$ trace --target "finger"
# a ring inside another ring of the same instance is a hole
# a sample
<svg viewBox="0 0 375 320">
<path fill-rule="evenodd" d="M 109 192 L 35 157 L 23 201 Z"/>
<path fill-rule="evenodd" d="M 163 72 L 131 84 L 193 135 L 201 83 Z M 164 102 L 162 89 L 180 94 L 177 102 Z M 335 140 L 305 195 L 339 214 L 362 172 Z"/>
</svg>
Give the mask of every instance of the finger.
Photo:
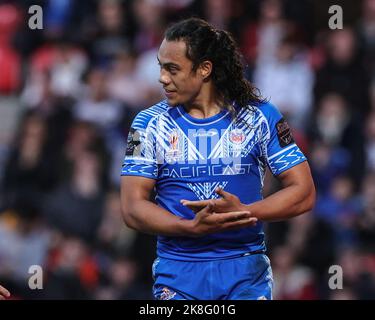
<svg viewBox="0 0 375 320">
<path fill-rule="evenodd" d="M 212 204 L 213 203 L 209 203 L 207 206 L 202 209 L 198 211 L 196 211 L 196 215 L 199 216 L 206 216 L 210 215 L 214 213 L 214 208 Z"/>
<path fill-rule="evenodd" d="M 207 202 L 207 204 L 199 206 L 195 205 L 184 204 L 184 206 L 188 208 L 194 212 L 197 213 L 202 210 L 208 206 L 209 202 Z"/>
<path fill-rule="evenodd" d="M 254 227 L 258 221 L 257 218 L 253 217 L 250 218 L 238 221 L 225 223 L 222 230 L 224 231 L 248 227 Z"/>
<path fill-rule="evenodd" d="M 193 201 L 185 200 L 181 200 L 181 204 L 185 205 L 183 206 L 196 207 L 203 207 L 207 206 L 210 202 L 209 200 Z"/>
<path fill-rule="evenodd" d="M 210 204 L 210 212 L 213 212 L 214 210 L 214 202 L 211 200 L 205 200 L 203 201 L 186 201 L 182 203 L 185 206 L 196 213 L 200 211 L 206 207 Z"/>
<path fill-rule="evenodd" d="M 185 206 L 187 207 L 191 210 L 196 213 L 200 211 L 206 207 L 199 207 Z"/>
<path fill-rule="evenodd" d="M 221 188 L 220 187 L 216 189 L 215 192 L 223 198 L 226 199 L 231 195 L 230 193 L 225 191 Z"/>
<path fill-rule="evenodd" d="M 214 205 L 213 201 L 209 201 L 208 205 L 205 207 L 205 211 L 210 213 L 214 212 Z"/>
<path fill-rule="evenodd" d="M 0 296 L 3 295 L 5 297 L 9 297 L 10 295 L 10 293 L 7 289 L 0 285 Z"/>
<path fill-rule="evenodd" d="M 223 224 L 228 222 L 237 221 L 244 219 L 247 219 L 251 217 L 251 213 L 248 211 L 240 211 L 238 212 L 220 213 L 217 218 L 217 220 L 218 222 Z"/>
</svg>

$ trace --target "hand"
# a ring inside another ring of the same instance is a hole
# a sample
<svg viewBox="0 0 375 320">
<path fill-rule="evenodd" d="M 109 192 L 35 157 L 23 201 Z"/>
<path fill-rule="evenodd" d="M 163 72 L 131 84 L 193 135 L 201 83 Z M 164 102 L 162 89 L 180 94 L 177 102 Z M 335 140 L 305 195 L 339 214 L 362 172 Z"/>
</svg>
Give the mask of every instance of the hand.
<svg viewBox="0 0 375 320">
<path fill-rule="evenodd" d="M 197 212 L 201 210 L 205 207 L 210 203 L 214 204 L 213 205 L 213 210 L 218 213 L 227 212 L 239 211 L 243 211 L 243 205 L 240 201 L 238 197 L 228 192 L 227 192 L 220 188 L 218 188 L 214 191 L 223 198 L 212 200 L 192 201 L 181 199 L 181 203 L 185 206 L 189 207 L 192 211 Z"/>
<path fill-rule="evenodd" d="M 5 288 L 0 285 L 0 300 L 5 300 L 5 299 L 10 297 L 10 292 Z"/>
<path fill-rule="evenodd" d="M 198 211 L 195 217 L 191 222 L 192 223 L 191 232 L 192 235 L 197 237 L 212 233 L 226 231 L 240 228 L 249 227 L 255 226 L 258 220 L 254 217 L 252 217 L 250 211 L 237 211 L 221 213 L 217 213 L 213 210 L 214 206 L 212 200 L 209 200 L 207 205 L 202 210 Z"/>
</svg>

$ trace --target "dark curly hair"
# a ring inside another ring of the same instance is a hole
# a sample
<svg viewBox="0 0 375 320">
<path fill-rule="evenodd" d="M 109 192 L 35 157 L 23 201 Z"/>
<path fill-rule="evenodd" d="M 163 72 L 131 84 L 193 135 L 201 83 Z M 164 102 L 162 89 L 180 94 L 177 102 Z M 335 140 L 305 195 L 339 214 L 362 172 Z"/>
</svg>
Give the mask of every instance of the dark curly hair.
<svg viewBox="0 0 375 320">
<path fill-rule="evenodd" d="M 261 97 L 258 89 L 253 86 L 244 76 L 244 67 L 242 63 L 242 56 L 233 38 L 229 32 L 216 29 L 204 20 L 197 18 L 190 18 L 176 23 L 167 29 L 165 33 L 165 39 L 168 41 L 176 41 L 183 40 L 186 44 L 187 48 L 186 57 L 193 62 L 193 70 L 195 71 L 203 61 L 208 60 L 212 62 L 213 68 L 211 76 L 214 86 L 228 108 L 234 111 L 232 105 L 234 101 L 240 108 L 260 103 L 264 101 Z"/>
</svg>

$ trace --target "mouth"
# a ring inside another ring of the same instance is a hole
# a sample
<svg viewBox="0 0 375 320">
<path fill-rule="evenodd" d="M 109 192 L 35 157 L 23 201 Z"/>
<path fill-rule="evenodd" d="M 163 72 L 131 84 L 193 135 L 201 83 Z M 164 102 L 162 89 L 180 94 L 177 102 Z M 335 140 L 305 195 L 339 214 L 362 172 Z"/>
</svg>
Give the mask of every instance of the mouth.
<svg viewBox="0 0 375 320">
<path fill-rule="evenodd" d="M 172 91 L 170 90 L 164 89 L 164 93 L 167 98 L 171 98 L 175 93 L 176 95 L 176 91 Z"/>
</svg>

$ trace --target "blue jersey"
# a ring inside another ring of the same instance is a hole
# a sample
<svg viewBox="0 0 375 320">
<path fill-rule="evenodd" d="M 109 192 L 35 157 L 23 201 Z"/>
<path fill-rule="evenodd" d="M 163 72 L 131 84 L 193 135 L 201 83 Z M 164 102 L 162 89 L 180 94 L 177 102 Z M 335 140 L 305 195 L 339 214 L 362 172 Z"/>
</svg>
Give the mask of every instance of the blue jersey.
<svg viewBox="0 0 375 320">
<path fill-rule="evenodd" d="M 193 200 L 203 200 L 219 198 L 214 189 L 219 187 L 239 197 L 242 203 L 249 204 L 262 199 L 263 181 L 267 165 L 275 176 L 306 160 L 305 156 L 294 142 L 288 125 L 276 107 L 269 103 L 262 103 L 244 108 L 236 108 L 236 114 L 224 110 L 212 117 L 198 120 L 189 115 L 183 106 L 170 107 L 165 100 L 137 114 L 129 133 L 126 154 L 122 170 L 122 175 L 140 176 L 156 180 L 156 201 L 158 205 L 177 216 L 189 219 L 194 219 L 194 212 L 180 203 L 180 199 Z M 265 250 L 264 235 L 262 223 L 258 221 L 257 226 L 212 234 L 197 238 L 158 236 L 157 252 L 158 256 L 175 260 L 194 261 L 214 260 L 240 256 L 249 251 Z"/>
</svg>

